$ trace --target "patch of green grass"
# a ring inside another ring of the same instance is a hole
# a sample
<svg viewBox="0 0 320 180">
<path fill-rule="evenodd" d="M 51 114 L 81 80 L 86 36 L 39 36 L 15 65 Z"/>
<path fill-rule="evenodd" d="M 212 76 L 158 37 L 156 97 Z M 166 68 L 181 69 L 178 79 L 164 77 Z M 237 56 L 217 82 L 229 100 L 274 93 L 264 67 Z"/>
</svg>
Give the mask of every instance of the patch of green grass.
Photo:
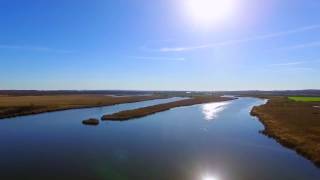
<svg viewBox="0 0 320 180">
<path fill-rule="evenodd" d="M 295 101 L 304 102 L 320 102 L 320 97 L 301 97 L 295 96 L 294 97 L 290 97 L 288 98 Z"/>
</svg>

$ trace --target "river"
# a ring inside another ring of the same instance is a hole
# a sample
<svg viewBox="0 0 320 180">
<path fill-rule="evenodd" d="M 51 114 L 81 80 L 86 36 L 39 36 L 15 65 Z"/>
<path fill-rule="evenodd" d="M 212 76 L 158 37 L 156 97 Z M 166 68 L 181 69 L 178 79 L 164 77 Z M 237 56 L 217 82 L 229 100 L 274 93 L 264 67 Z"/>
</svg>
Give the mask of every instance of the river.
<svg viewBox="0 0 320 180">
<path fill-rule="evenodd" d="M 82 125 L 81 121 L 87 118 L 94 117 L 99 118 L 104 114 L 177 100 L 177 98 L 125 104 L 106 107 L 71 110 L 14 118 L 0 121 L 0 179 L 9 180 L 13 179 L 24 180 L 49 180 L 53 179 L 66 180 L 74 179 L 107 180 L 127 180 L 131 179 L 144 180 L 262 180 L 302 180 L 320 180 L 320 170 L 310 162 L 289 149 L 283 147 L 274 140 L 258 132 L 263 130 L 263 125 L 254 117 L 250 116 L 250 111 L 253 106 L 263 104 L 264 100 L 253 98 L 242 98 L 228 102 L 214 103 L 177 108 L 142 118 L 123 122 L 103 122 L 96 127 Z"/>
</svg>

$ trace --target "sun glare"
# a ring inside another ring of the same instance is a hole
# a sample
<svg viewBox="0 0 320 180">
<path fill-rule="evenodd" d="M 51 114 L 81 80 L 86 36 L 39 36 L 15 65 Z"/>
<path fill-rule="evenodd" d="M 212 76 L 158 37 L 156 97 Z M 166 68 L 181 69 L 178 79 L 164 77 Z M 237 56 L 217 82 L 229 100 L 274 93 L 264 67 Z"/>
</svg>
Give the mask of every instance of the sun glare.
<svg viewBox="0 0 320 180">
<path fill-rule="evenodd" d="M 188 16 L 190 16 L 191 20 L 196 24 L 206 26 L 212 25 L 219 22 L 226 21 L 234 12 L 235 8 L 235 4 L 234 0 L 186 0 L 185 3 L 186 8 Z"/>
<path fill-rule="evenodd" d="M 210 121 L 216 118 L 220 112 L 224 110 L 229 103 L 230 102 L 222 102 L 218 103 L 210 103 L 202 105 L 202 112 L 204 115 L 205 120 Z"/>
</svg>

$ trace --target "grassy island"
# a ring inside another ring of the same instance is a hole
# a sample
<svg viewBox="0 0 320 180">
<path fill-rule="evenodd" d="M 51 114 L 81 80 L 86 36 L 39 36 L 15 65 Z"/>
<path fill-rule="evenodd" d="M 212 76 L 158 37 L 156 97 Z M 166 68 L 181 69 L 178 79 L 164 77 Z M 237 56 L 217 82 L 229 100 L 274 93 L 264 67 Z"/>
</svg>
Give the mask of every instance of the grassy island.
<svg viewBox="0 0 320 180">
<path fill-rule="evenodd" d="M 130 110 L 123 111 L 116 113 L 108 115 L 105 115 L 101 118 L 104 120 L 120 121 L 129 120 L 134 118 L 138 118 L 146 116 L 160 112 L 172 109 L 173 108 L 185 106 L 189 106 L 199 104 L 214 102 L 218 102 L 222 101 L 233 100 L 234 98 L 223 97 L 211 96 L 202 96 L 198 97 L 195 97 L 188 99 L 167 103 L 141 108 Z"/>
<path fill-rule="evenodd" d="M 92 118 L 85 120 L 82 121 L 82 124 L 86 125 L 90 125 L 95 126 L 99 125 L 99 123 L 100 123 L 98 119 Z"/>
<path fill-rule="evenodd" d="M 320 106 L 320 101 L 315 101 L 314 98 L 309 98 L 305 97 L 301 98 L 271 97 L 268 103 L 264 105 L 258 107 L 254 107 L 251 114 L 259 117 L 260 121 L 265 125 L 265 130 L 262 132 L 265 134 L 276 139 L 280 143 L 285 146 L 291 148 L 295 150 L 300 154 L 309 159 L 319 166 L 320 164 L 320 108 L 316 108 Z"/>
</svg>

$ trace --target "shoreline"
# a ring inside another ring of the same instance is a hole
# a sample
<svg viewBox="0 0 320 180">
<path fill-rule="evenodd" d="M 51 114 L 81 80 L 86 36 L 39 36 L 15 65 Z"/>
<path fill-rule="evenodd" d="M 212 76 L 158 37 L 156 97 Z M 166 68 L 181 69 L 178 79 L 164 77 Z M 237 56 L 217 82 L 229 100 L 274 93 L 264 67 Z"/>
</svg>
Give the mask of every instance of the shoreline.
<svg viewBox="0 0 320 180">
<path fill-rule="evenodd" d="M 142 96 L 120 97 L 108 97 L 106 98 L 111 98 L 106 100 L 106 102 L 101 103 L 102 100 L 92 102 L 88 102 L 88 103 L 84 105 L 82 104 L 72 104 L 75 103 L 80 100 L 78 100 L 72 101 L 70 105 L 64 105 L 68 107 L 58 107 L 58 105 L 51 106 L 41 105 L 32 105 L 16 106 L 0 108 L 0 121 L 6 119 L 10 119 L 23 116 L 27 116 L 40 114 L 47 113 L 63 111 L 79 109 L 95 108 L 108 106 L 112 106 L 122 104 L 134 103 L 152 100 L 153 100 L 169 98 L 171 97 L 159 96 L 154 95 L 152 96 Z M 84 96 L 87 98 L 93 97 L 94 95 L 91 96 L 89 95 Z M 25 96 L 20 96 L 17 98 L 22 98 Z M 66 95 L 65 94 L 66 97 L 70 95 Z M 60 96 L 64 96 L 64 95 L 60 95 Z M 9 97 L 11 96 L 7 96 L 5 97 Z"/>
<path fill-rule="evenodd" d="M 265 105 L 257 106 L 253 107 L 250 113 L 252 116 L 257 117 L 259 121 L 264 125 L 264 129 L 261 133 L 270 138 L 272 138 L 280 144 L 285 147 L 294 150 L 298 154 L 311 161 L 316 167 L 320 168 L 320 154 L 318 154 L 320 143 L 316 144 L 308 139 L 306 139 L 310 137 L 302 137 L 298 134 L 291 130 L 290 127 L 286 127 L 278 121 L 274 114 L 276 113 L 271 110 L 270 112 L 270 104 L 275 102 L 271 97 Z"/>
<path fill-rule="evenodd" d="M 221 97 L 217 97 L 209 96 L 206 97 L 196 97 L 188 99 L 181 100 L 173 102 L 161 104 L 130 110 L 121 111 L 113 114 L 108 115 L 104 115 L 101 119 L 105 121 L 107 120 L 114 121 L 124 121 L 133 119 L 140 118 L 168 110 L 179 107 L 190 106 L 198 104 L 210 103 L 234 100 L 237 98 Z"/>
</svg>

